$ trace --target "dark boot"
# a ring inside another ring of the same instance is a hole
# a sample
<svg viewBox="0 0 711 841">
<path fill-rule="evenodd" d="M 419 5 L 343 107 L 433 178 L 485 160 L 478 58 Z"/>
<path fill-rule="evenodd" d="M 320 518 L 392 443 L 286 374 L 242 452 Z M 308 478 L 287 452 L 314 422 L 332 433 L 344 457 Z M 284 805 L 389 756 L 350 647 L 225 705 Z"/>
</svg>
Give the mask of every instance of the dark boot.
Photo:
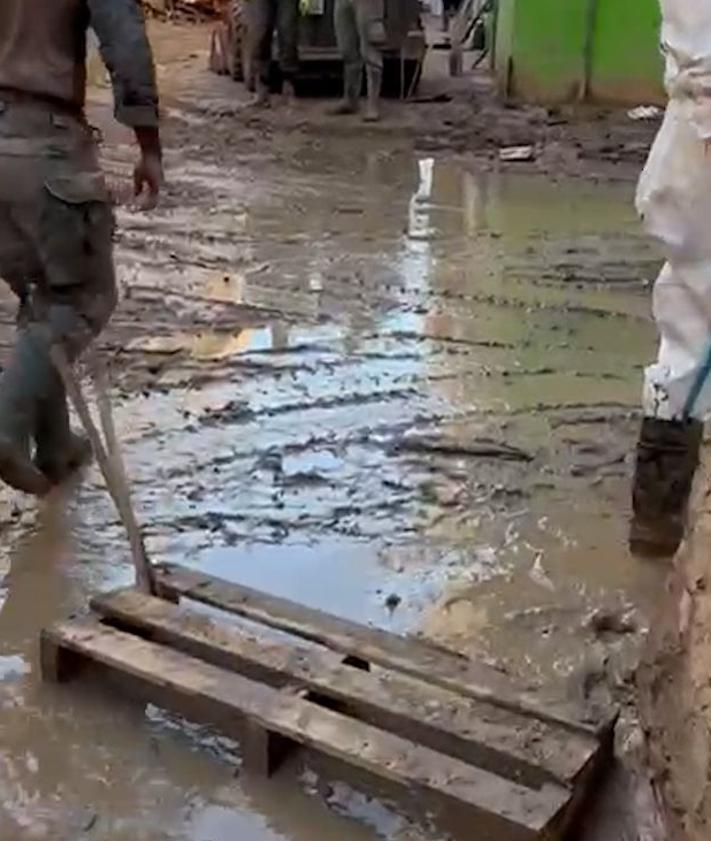
<svg viewBox="0 0 711 841">
<path fill-rule="evenodd" d="M 50 488 L 49 481 L 31 460 L 31 442 L 38 424 L 41 403 L 51 387 L 52 379 L 57 376 L 49 354 L 50 346 L 47 332 L 35 325 L 30 325 L 19 332 L 10 362 L 0 378 L 0 479 L 16 489 L 40 496 L 46 494 Z"/>
<path fill-rule="evenodd" d="M 358 113 L 361 87 L 362 73 L 361 67 L 352 67 L 346 66 L 344 69 L 344 92 L 342 100 L 335 106 L 331 109 L 330 114 L 337 116 L 353 114 Z"/>
<path fill-rule="evenodd" d="M 270 102 L 270 91 L 268 83 L 259 78 L 258 78 L 256 82 L 255 94 L 250 103 L 253 108 L 265 108 L 269 106 Z"/>
<path fill-rule="evenodd" d="M 297 103 L 296 91 L 293 79 L 289 78 L 285 78 L 283 82 L 282 92 L 286 105 L 291 108 L 295 107 Z"/>
<path fill-rule="evenodd" d="M 376 122 L 380 120 L 380 100 L 382 81 L 382 71 L 379 67 L 368 66 L 366 71 L 367 85 L 367 103 L 363 118 L 364 122 Z"/>
<path fill-rule="evenodd" d="M 71 429 L 69 415 L 64 388 L 61 378 L 57 377 L 53 395 L 43 402 L 36 430 L 36 442 L 35 465 L 49 481 L 52 486 L 63 484 L 77 472 L 90 463 L 92 456 L 92 449 L 89 440 Z"/>
<path fill-rule="evenodd" d="M 670 557 L 676 552 L 683 538 L 688 504 L 695 472 L 698 466 L 700 449 L 703 436 L 703 424 L 698 420 L 680 421 L 667 421 L 646 417 L 642 423 L 637 450 L 637 456 L 633 490 L 633 513 L 629 541 L 632 554 L 645 557 Z"/>
</svg>

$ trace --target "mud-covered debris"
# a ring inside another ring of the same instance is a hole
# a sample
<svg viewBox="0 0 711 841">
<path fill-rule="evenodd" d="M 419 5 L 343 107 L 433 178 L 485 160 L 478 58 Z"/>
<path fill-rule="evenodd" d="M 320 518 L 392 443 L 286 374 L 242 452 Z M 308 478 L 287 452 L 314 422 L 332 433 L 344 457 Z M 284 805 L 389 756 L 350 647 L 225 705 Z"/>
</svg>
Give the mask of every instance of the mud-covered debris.
<svg viewBox="0 0 711 841">
<path fill-rule="evenodd" d="M 585 476 L 625 464 L 627 457 L 627 452 L 611 455 L 606 458 L 601 458 L 590 463 L 577 463 L 572 465 L 570 469 L 571 475 L 577 477 Z"/>
<path fill-rule="evenodd" d="M 632 612 L 626 611 L 603 608 L 599 608 L 592 613 L 587 622 L 588 626 L 596 635 L 600 636 L 606 634 L 624 635 L 636 633 L 639 629 Z"/>
<path fill-rule="evenodd" d="M 255 467 L 259 470 L 268 470 L 278 474 L 283 473 L 283 454 L 276 448 L 270 448 L 258 456 Z"/>
<path fill-rule="evenodd" d="M 648 120 L 652 120 L 661 118 L 663 111 L 659 107 L 642 105 L 629 110 L 627 115 L 632 121 Z"/>
<path fill-rule="evenodd" d="M 316 470 L 311 470 L 307 471 L 299 471 L 288 474 L 283 474 L 280 478 L 280 484 L 286 487 L 299 487 L 314 486 L 328 484 L 328 479 Z"/>
<path fill-rule="evenodd" d="M 433 436 L 406 435 L 402 438 L 389 443 L 387 447 L 389 454 L 410 453 L 418 453 L 459 457 L 492 458 L 522 462 L 531 462 L 535 458 L 531 454 L 516 446 L 486 438 L 476 439 L 467 443 L 462 443 Z"/>
<path fill-rule="evenodd" d="M 461 502 L 464 491 L 464 489 L 461 485 L 457 485 L 450 483 L 435 487 L 435 495 L 437 503 L 441 506 L 447 508 L 456 506 Z"/>
<path fill-rule="evenodd" d="M 388 595 L 385 601 L 385 606 L 391 613 L 395 611 L 402 601 L 401 597 L 395 593 L 390 593 L 392 594 Z"/>
<path fill-rule="evenodd" d="M 98 821 L 98 814 L 95 812 L 90 812 L 86 816 L 82 826 L 82 831 L 86 833 L 90 832 L 94 827 Z"/>
<path fill-rule="evenodd" d="M 598 642 L 586 649 L 583 661 L 577 669 L 570 676 L 572 696 L 588 702 L 595 691 L 606 683 L 609 656 L 604 647 Z"/>
<path fill-rule="evenodd" d="M 242 422 L 250 420 L 254 417 L 254 413 L 246 401 L 237 400 L 233 400 L 220 407 L 208 408 L 202 415 L 200 419 L 200 423 L 205 426 L 215 426 L 229 423 Z"/>
<path fill-rule="evenodd" d="M 555 590 L 555 585 L 544 568 L 542 561 L 542 553 L 539 553 L 536 558 L 529 572 L 529 576 L 533 582 L 544 588 L 551 591 Z"/>
<path fill-rule="evenodd" d="M 499 150 L 499 159 L 503 162 L 530 162 L 535 160 L 535 148 L 529 145 L 527 146 L 516 146 L 503 148 Z"/>
</svg>

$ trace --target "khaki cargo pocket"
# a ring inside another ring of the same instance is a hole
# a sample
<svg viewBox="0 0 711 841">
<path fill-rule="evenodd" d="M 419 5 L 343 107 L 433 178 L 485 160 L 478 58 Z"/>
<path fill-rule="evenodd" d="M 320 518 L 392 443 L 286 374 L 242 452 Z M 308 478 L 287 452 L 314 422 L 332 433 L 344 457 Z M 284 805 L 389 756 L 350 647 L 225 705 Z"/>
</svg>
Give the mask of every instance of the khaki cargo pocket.
<svg viewBox="0 0 711 841">
<path fill-rule="evenodd" d="M 102 172 L 72 172 L 65 174 L 54 174 L 45 178 L 45 186 L 51 195 L 65 203 L 78 205 L 93 202 L 109 203 L 110 197 Z"/>
<path fill-rule="evenodd" d="M 102 279 L 111 269 L 114 220 L 108 192 L 101 173 L 73 173 L 66 175 L 54 175 L 45 179 L 40 222 L 40 240 L 45 273 L 50 286 L 59 287 L 102 283 Z"/>
</svg>

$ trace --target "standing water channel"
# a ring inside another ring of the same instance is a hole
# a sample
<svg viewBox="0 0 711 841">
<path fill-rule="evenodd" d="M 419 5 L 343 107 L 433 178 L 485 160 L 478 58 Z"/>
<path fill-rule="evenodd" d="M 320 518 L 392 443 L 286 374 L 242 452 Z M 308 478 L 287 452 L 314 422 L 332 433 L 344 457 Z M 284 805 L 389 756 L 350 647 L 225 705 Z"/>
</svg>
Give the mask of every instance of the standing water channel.
<svg viewBox="0 0 711 841">
<path fill-rule="evenodd" d="M 580 690 L 575 678 L 591 649 L 618 665 L 622 682 L 633 663 L 641 634 L 600 641 L 588 622 L 595 610 L 635 610 L 640 629 L 660 574 L 630 559 L 625 548 L 628 484 L 642 367 L 654 348 L 647 287 L 658 267 L 632 211 L 629 185 L 545 181 L 535 176 L 473 172 L 466 164 L 338 141 L 331 145 L 299 141 L 286 152 L 213 162 L 184 151 L 170 163 L 171 191 L 162 209 L 148 218 L 121 211 L 117 257 L 124 300 L 106 340 L 113 362 L 116 414 L 137 505 L 153 559 L 184 563 L 339 615 L 401 633 L 422 634 L 509 673 L 515 682 L 561 696 Z M 94 468 L 68 504 L 39 512 L 6 493 L 2 498 L 4 539 L 0 624 L 0 839 L 135 841 L 372 841 L 434 841 L 451 830 L 421 814 L 405 819 L 406 806 L 350 789 L 316 765 L 295 761 L 273 781 L 261 784 L 239 774 L 239 746 L 154 708 L 131 707 L 97 688 L 41 685 L 36 661 L 39 629 L 87 605 L 91 593 L 131 581 L 126 541 Z"/>
</svg>

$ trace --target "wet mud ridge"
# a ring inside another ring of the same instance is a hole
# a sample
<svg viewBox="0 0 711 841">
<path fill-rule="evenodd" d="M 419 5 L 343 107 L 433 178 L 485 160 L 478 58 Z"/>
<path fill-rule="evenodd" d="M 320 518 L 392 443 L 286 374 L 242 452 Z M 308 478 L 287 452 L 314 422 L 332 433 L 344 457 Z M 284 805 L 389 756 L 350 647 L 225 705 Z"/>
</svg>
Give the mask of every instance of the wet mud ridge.
<svg viewBox="0 0 711 841">
<path fill-rule="evenodd" d="M 149 701 L 203 723 L 215 724 L 240 740 L 245 771 L 270 777 L 295 745 L 306 747 L 407 791 L 414 791 L 470 814 L 470 827 L 485 841 L 559 840 L 566 836 L 596 777 L 611 753 L 612 718 L 592 723 L 578 710 L 552 705 L 513 690 L 502 677 L 451 653 L 420 642 L 358 624 L 177 565 L 161 565 L 156 572 L 157 598 L 127 587 L 92 600 L 93 614 L 60 622 L 42 633 L 41 660 L 45 679 L 67 681 L 81 669 L 101 668 L 103 677 Z M 196 602 L 252 621 L 250 628 L 206 615 L 180 602 Z M 278 643 L 269 631 L 286 632 Z"/>
</svg>

